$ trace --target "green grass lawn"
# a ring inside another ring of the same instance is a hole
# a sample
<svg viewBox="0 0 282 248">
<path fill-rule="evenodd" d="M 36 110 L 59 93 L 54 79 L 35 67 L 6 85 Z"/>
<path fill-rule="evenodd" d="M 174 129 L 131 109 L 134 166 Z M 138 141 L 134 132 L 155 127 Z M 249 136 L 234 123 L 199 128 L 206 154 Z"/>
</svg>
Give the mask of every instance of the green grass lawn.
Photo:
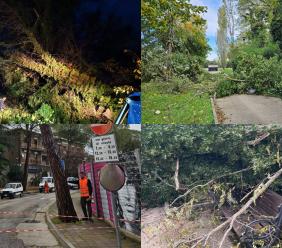
<svg viewBox="0 0 282 248">
<path fill-rule="evenodd" d="M 142 123 L 145 124 L 213 124 L 214 120 L 210 98 L 210 94 L 208 91 L 208 85 L 204 84 L 196 84 L 189 87 L 182 93 L 177 94 L 169 93 L 165 93 L 166 89 L 170 86 L 165 83 L 143 83 L 142 88 Z M 155 111 L 161 112 L 158 115 Z"/>
</svg>

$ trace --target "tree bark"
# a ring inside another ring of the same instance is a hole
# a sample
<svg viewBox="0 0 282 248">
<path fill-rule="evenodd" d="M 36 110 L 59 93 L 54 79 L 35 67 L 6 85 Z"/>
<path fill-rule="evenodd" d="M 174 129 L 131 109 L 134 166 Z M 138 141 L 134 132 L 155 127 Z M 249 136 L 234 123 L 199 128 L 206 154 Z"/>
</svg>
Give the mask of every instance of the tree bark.
<svg viewBox="0 0 282 248">
<path fill-rule="evenodd" d="M 177 192 L 180 188 L 179 179 L 178 180 L 179 170 L 179 158 L 177 158 L 176 163 L 176 167 L 174 179 L 175 181 L 175 188 Z"/>
<path fill-rule="evenodd" d="M 47 154 L 54 180 L 55 184 L 56 200 L 58 210 L 58 214 L 61 220 L 65 222 L 76 221 L 79 219 L 78 218 L 75 210 L 73 204 L 69 189 L 66 178 L 64 174 L 60 168 L 60 156 L 59 158 L 57 147 L 54 140 L 52 131 L 50 126 L 45 124 L 46 125 L 40 125 L 41 135 L 42 133 L 43 144 L 47 150 Z"/>
<path fill-rule="evenodd" d="M 26 124 L 25 130 L 26 132 L 26 136 L 25 134 L 27 146 L 26 153 L 26 155 L 24 167 L 23 180 L 22 178 L 23 191 L 26 191 L 27 187 L 28 173 L 29 160 L 30 154 L 30 150 L 32 135 L 32 125 L 30 124 Z"/>
</svg>

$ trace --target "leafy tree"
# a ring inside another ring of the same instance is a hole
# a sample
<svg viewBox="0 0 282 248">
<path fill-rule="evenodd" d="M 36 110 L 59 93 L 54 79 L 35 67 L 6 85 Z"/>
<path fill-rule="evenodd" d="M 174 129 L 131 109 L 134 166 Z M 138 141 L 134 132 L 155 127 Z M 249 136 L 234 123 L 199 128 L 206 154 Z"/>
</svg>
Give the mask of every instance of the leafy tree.
<svg viewBox="0 0 282 248">
<path fill-rule="evenodd" d="M 217 44 L 218 56 L 222 67 L 225 68 L 227 63 L 228 47 L 227 27 L 227 19 L 226 14 L 226 10 L 223 6 L 219 8 L 218 13 L 218 25 L 219 27 L 217 31 Z"/>
<path fill-rule="evenodd" d="M 269 40 L 270 36 L 268 31 L 273 17 L 273 11 L 276 7 L 277 3 L 277 0 L 265 0 L 253 1 L 239 0 L 238 11 L 239 9 L 240 19 L 241 25 L 243 29 L 245 38 L 252 40 L 252 39 L 256 39 L 260 40 L 261 46 L 263 46 L 265 42 Z"/>
<path fill-rule="evenodd" d="M 172 1 L 165 0 L 161 1 L 157 1 L 151 0 L 145 1 L 143 0 L 141 4 L 142 4 L 142 31 L 145 37 L 152 32 L 156 33 L 157 38 L 161 41 L 164 47 L 168 52 L 172 52 L 174 45 L 174 40 L 175 30 L 178 26 L 178 22 L 184 23 L 193 20 L 193 23 L 201 25 L 205 24 L 205 21 L 198 15 L 205 11 L 205 7 L 194 6 L 187 2 L 183 0 L 179 1 L 174 0 Z"/>
<path fill-rule="evenodd" d="M 175 188 L 174 178 L 176 167 L 176 162 L 179 161 L 179 176 L 180 188 L 186 188 L 193 183 L 202 182 L 206 182 L 219 176 L 243 169 L 249 168 L 253 173 L 245 173 L 224 178 L 215 183 L 221 184 L 228 191 L 230 186 L 239 185 L 245 189 L 253 186 L 260 182 L 269 173 L 271 174 L 278 169 L 277 160 L 277 147 L 281 152 L 282 132 L 281 127 L 245 126 L 204 126 L 144 125 L 142 131 L 142 173 L 144 176 L 142 179 L 143 190 L 142 191 L 144 203 L 156 206 L 162 204 L 166 201 L 171 201 L 176 198 L 179 193 Z M 256 145 L 251 145 L 250 141 L 254 141 L 264 133 L 270 133 L 268 137 Z M 272 185 L 280 190 L 279 183 Z M 159 196 L 157 202 L 155 195 Z"/>
<path fill-rule="evenodd" d="M 274 10 L 274 15 L 273 19 L 271 23 L 271 33 L 274 41 L 278 43 L 281 51 L 282 49 L 282 1 L 280 0 L 278 0 L 278 2 L 277 6 Z"/>
<path fill-rule="evenodd" d="M 200 14 L 206 11 L 206 8 L 201 6 L 194 6 L 187 1 L 182 0 L 180 1 L 175 0 L 171 1 L 165 0 L 161 1 L 149 0 L 142 0 L 141 4 L 142 16 L 141 14 L 142 27 L 143 67 L 145 77 L 143 79 L 147 80 L 148 77 L 151 73 L 151 78 L 162 77 L 166 80 L 170 80 L 173 75 L 179 76 L 180 75 L 192 76 L 188 74 L 194 70 L 198 75 L 198 71 L 191 61 L 185 61 L 182 59 L 180 64 L 177 60 L 181 55 L 174 56 L 174 54 L 180 53 L 190 58 L 194 56 L 199 65 L 206 55 L 209 48 L 204 33 L 206 21 L 201 18 Z M 188 70 L 185 74 L 182 68 L 180 71 L 175 68 L 181 66 L 181 62 Z M 156 61 L 151 62 L 153 57 L 157 57 Z M 152 72 L 148 73 L 152 67 Z M 156 73 L 152 73 L 155 69 Z"/>
<path fill-rule="evenodd" d="M 236 17 L 237 13 L 237 8 L 238 0 L 223 0 L 223 5 L 225 9 L 225 12 L 227 20 L 227 24 L 229 35 L 229 37 L 231 45 L 233 45 L 235 41 L 235 35 L 237 23 Z"/>
<path fill-rule="evenodd" d="M 115 125 L 114 128 L 114 133 L 115 135 L 118 148 L 119 151 L 122 152 L 134 151 L 136 149 L 140 148 L 141 136 L 141 135 L 140 131 L 132 130 L 128 129 L 128 126 L 124 125 Z"/>
</svg>

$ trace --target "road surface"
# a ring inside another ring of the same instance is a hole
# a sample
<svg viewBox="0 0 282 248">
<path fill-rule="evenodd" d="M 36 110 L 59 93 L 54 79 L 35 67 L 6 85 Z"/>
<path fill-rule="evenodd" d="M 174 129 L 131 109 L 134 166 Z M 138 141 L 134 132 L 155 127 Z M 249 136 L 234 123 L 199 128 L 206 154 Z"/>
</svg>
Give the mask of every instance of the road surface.
<svg viewBox="0 0 282 248">
<path fill-rule="evenodd" d="M 232 96 L 216 99 L 217 115 L 221 115 L 221 124 L 282 124 L 282 100 L 278 98 L 254 95 L 234 95 Z"/>
<path fill-rule="evenodd" d="M 26 221 L 30 221 L 35 219 L 37 215 L 36 212 L 51 202 L 55 200 L 55 193 L 46 194 L 35 193 L 31 194 L 25 194 L 22 198 L 8 199 L 4 199 L 0 200 L 0 248 L 20 248 L 24 247 L 23 245 L 24 243 L 26 248 L 30 246 L 25 243 L 32 240 L 32 235 L 38 237 L 43 234 L 44 235 L 50 235 L 49 232 L 44 234 L 44 232 L 40 233 L 21 233 L 23 232 L 18 233 L 14 232 L 8 233 L 1 233 L 1 231 L 13 230 L 27 228 L 25 229 L 29 229 L 34 225 L 43 225 L 44 229 L 46 224 L 43 223 L 33 224 L 26 223 Z M 58 243 L 54 239 L 54 237 L 50 237 L 54 241 L 52 246 L 53 247 L 58 247 Z"/>
</svg>

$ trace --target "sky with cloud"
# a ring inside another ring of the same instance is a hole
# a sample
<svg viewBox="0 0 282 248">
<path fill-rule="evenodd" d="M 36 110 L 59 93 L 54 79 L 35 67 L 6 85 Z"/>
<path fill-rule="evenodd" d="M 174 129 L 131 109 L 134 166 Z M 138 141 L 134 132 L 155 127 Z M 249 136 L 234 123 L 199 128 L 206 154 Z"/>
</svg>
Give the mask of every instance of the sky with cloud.
<svg viewBox="0 0 282 248">
<path fill-rule="evenodd" d="M 203 18 L 207 20 L 207 29 L 206 34 L 209 44 L 212 49 L 208 56 L 208 59 L 212 60 L 217 58 L 217 57 L 216 35 L 218 26 L 217 21 L 218 19 L 217 14 L 218 10 L 222 3 L 222 1 L 220 0 L 191 0 L 190 3 L 194 5 L 202 6 L 206 6 L 208 7 L 207 11 L 208 12 L 203 15 Z"/>
</svg>

